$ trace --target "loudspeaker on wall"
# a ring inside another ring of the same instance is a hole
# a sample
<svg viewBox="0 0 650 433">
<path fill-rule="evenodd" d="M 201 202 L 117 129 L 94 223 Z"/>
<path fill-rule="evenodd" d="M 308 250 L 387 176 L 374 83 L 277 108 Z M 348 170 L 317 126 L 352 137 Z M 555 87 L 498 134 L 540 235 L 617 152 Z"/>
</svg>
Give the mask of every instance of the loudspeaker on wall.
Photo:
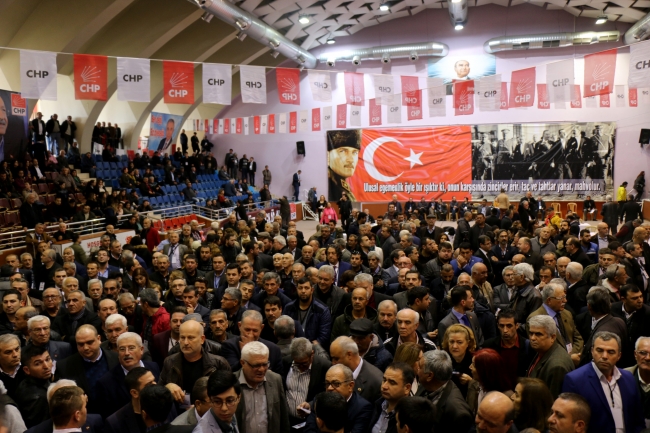
<svg viewBox="0 0 650 433">
<path fill-rule="evenodd" d="M 297 154 L 300 155 L 306 155 L 304 141 L 297 141 L 296 144 Z"/>
</svg>

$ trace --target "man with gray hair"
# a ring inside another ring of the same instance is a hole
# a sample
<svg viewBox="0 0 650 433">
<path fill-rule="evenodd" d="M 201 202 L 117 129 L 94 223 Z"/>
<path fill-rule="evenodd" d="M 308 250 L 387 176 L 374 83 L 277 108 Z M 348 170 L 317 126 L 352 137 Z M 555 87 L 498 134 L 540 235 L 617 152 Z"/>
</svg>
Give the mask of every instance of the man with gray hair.
<svg viewBox="0 0 650 433">
<path fill-rule="evenodd" d="M 277 318 L 273 324 L 273 329 L 274 335 L 277 341 L 276 345 L 280 348 L 281 352 L 283 358 L 290 355 L 290 347 L 296 332 L 296 321 L 292 318 L 286 315 L 282 315 Z"/>
<path fill-rule="evenodd" d="M 521 263 L 513 266 L 513 273 L 514 283 L 516 290 L 510 300 L 509 307 L 515 310 L 518 323 L 525 323 L 528 316 L 542 305 L 542 301 L 540 293 L 535 288 L 533 284 L 534 276 L 534 267 L 527 263 Z"/>
<path fill-rule="evenodd" d="M 43 315 L 38 315 L 31 318 L 27 321 L 27 327 L 30 338 L 28 345 L 40 346 L 44 346 L 51 356 L 54 366 L 57 361 L 65 359 L 72 354 L 72 349 L 69 343 L 62 341 L 56 341 L 51 339 L 51 323 L 49 318 Z"/>
<path fill-rule="evenodd" d="M 554 398 L 558 396 L 562 390 L 562 385 L 565 375 L 575 368 L 573 361 L 566 350 L 558 344 L 556 344 L 557 332 L 557 327 L 555 321 L 550 316 L 544 315 L 538 315 L 531 318 L 528 323 L 528 331 L 531 347 L 537 354 L 528 372 L 528 376 L 532 378 L 538 378 L 544 381 L 548 386 Z"/>
<path fill-rule="evenodd" d="M 330 352 L 332 364 L 343 364 L 354 372 L 355 387 L 360 396 L 369 401 L 375 401 L 380 397 L 383 378 L 383 374 L 378 368 L 362 359 L 359 353 L 358 346 L 350 337 L 342 336 L 332 342 L 330 348 Z"/>
<path fill-rule="evenodd" d="M 236 374 L 242 389 L 242 396 L 236 412 L 237 424 L 242 427 L 242 431 L 249 433 L 276 432 L 290 432 L 290 427 L 288 406 L 281 375 L 269 370 L 269 350 L 267 346 L 257 341 L 250 341 L 241 348 L 240 371 Z"/>
<path fill-rule="evenodd" d="M 449 432 L 453 431 L 466 432 L 473 424 L 474 420 L 470 408 L 457 387 L 451 380 L 453 370 L 451 358 L 447 352 L 440 350 L 433 350 L 424 353 L 418 361 L 417 377 L 420 385 L 415 396 L 425 397 L 431 401 L 435 407 L 435 423 L 432 431 Z"/>
<path fill-rule="evenodd" d="M 559 284 L 549 283 L 542 289 L 542 295 L 543 305 L 528 316 L 528 320 L 536 316 L 543 315 L 548 315 L 553 319 L 557 327 L 557 341 L 560 346 L 565 347 L 576 367 L 579 363 L 581 354 L 584 343 L 580 334 L 577 330 L 571 313 L 564 308 L 567 301 L 566 290 Z"/>
<path fill-rule="evenodd" d="M 326 264 L 318 268 L 318 283 L 314 293 L 314 298 L 328 307 L 332 317 L 337 317 L 343 313 L 344 309 L 350 302 L 345 291 L 336 285 L 336 273 L 333 267 Z"/>
<path fill-rule="evenodd" d="M 591 286 L 588 282 L 583 279 L 583 266 L 579 263 L 575 262 L 571 262 L 566 265 L 565 275 L 565 279 L 567 282 L 567 304 L 575 318 L 583 308 L 587 306 L 586 296 Z"/>
</svg>

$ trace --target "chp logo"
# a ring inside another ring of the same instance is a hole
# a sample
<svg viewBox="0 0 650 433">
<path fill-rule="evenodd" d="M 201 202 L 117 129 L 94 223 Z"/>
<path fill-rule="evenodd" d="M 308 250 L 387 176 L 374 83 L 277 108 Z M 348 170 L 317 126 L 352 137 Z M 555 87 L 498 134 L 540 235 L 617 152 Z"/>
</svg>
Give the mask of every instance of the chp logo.
<svg viewBox="0 0 650 433">
<path fill-rule="evenodd" d="M 26 100 L 20 96 L 22 95 L 18 93 L 11 93 L 11 114 L 17 116 L 26 116 L 27 111 L 26 106 Z"/>
<path fill-rule="evenodd" d="M 79 87 L 80 91 L 84 93 L 95 93 L 99 91 L 102 87 L 97 82 L 102 76 L 101 70 L 97 66 L 93 65 L 86 65 L 81 72 L 80 77 L 83 82 Z"/>
<path fill-rule="evenodd" d="M 298 92 L 297 94 L 298 85 L 293 79 L 288 77 L 285 77 L 280 80 L 281 86 L 281 93 L 280 95 L 281 99 L 281 103 L 293 103 L 299 100 Z"/>
<path fill-rule="evenodd" d="M 604 63 L 600 63 L 595 66 L 592 72 L 592 77 L 593 81 L 590 86 L 590 90 L 594 92 L 598 92 L 607 89 L 609 86 L 609 82 L 606 80 L 611 73 L 611 65 Z"/>
<path fill-rule="evenodd" d="M 473 92 L 471 92 L 467 90 L 463 90 L 459 96 L 459 100 L 460 104 L 459 103 L 458 110 L 461 112 L 468 112 L 472 111 L 471 96 Z"/>
<path fill-rule="evenodd" d="M 532 96 L 530 93 L 533 87 L 533 83 L 531 79 L 527 78 L 524 78 L 517 83 L 516 88 L 517 95 L 515 97 L 515 103 L 527 103 L 531 100 Z"/>
<path fill-rule="evenodd" d="M 410 106 L 420 106 L 420 101 L 417 83 L 413 83 L 410 79 L 408 82 L 404 83 L 402 90 L 403 90 L 403 105 Z"/>
<path fill-rule="evenodd" d="M 188 92 L 186 88 L 188 85 L 188 78 L 186 74 L 181 72 L 176 72 L 171 75 L 169 82 L 171 88 L 168 92 L 168 95 L 173 98 L 183 98 L 187 96 Z"/>
</svg>

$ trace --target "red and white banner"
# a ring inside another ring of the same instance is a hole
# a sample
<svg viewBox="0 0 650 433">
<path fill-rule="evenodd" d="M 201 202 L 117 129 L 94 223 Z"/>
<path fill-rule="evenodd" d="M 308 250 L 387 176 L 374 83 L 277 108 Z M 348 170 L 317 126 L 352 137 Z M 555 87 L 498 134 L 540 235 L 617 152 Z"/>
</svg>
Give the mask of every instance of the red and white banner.
<svg viewBox="0 0 650 433">
<path fill-rule="evenodd" d="M 230 132 L 230 119 L 225 119 L 223 122 L 223 133 L 225 134 L 229 134 Z"/>
<path fill-rule="evenodd" d="M 275 114 L 269 114 L 268 117 L 268 123 L 267 132 L 270 134 L 275 134 L 276 130 L 275 119 Z"/>
<path fill-rule="evenodd" d="M 320 131 L 321 129 L 321 117 L 320 108 L 313 108 L 312 111 L 312 128 L 311 128 L 313 132 Z"/>
<path fill-rule="evenodd" d="M 381 105 L 377 104 L 376 99 L 369 99 L 369 126 L 380 126 L 382 123 L 382 118 Z"/>
<path fill-rule="evenodd" d="M 253 119 L 254 130 L 254 134 L 260 134 L 261 132 L 261 121 L 260 116 L 254 116 Z"/>
<path fill-rule="evenodd" d="M 346 128 L 347 112 L 347 104 L 339 104 L 341 105 L 337 105 L 336 116 L 336 123 L 335 127 L 338 129 Z"/>
<path fill-rule="evenodd" d="M 107 74 L 108 64 L 106 56 L 102 56 L 79 54 L 74 54 L 74 77 L 75 99 L 80 100 L 94 100 L 107 101 Z"/>
<path fill-rule="evenodd" d="M 537 90 L 538 100 L 537 109 L 550 109 L 549 95 L 547 89 L 548 89 L 547 84 L 537 84 Z"/>
<path fill-rule="evenodd" d="M 638 107 L 638 93 L 637 89 L 630 88 L 628 91 L 628 96 L 629 106 L 632 107 Z"/>
<path fill-rule="evenodd" d="M 572 96 L 573 98 L 571 102 L 571 108 L 582 108 L 582 100 L 580 88 L 580 85 L 574 85 L 574 88 Z"/>
<path fill-rule="evenodd" d="M 21 95 L 26 98 L 34 99 L 57 100 L 57 65 L 56 60 L 57 54 L 49 52 L 20 50 Z"/>
<path fill-rule="evenodd" d="M 243 118 L 237 118 L 236 121 L 235 133 L 238 134 L 242 134 L 243 132 Z"/>
<path fill-rule="evenodd" d="M 194 104 L 194 64 L 189 62 L 163 61 L 163 74 L 164 102 L 167 104 Z"/>
<path fill-rule="evenodd" d="M 213 134 L 218 134 L 220 133 L 219 126 L 219 119 L 213 119 Z"/>
<path fill-rule="evenodd" d="M 212 133 L 211 128 L 210 130 L 211 124 L 209 120 L 210 119 L 205 119 L 204 122 L 204 132 L 208 133 Z"/>
<path fill-rule="evenodd" d="M 421 103 L 422 101 L 421 95 L 422 91 L 417 89 L 414 96 L 409 98 L 412 101 L 417 101 L 418 105 L 406 106 L 407 114 L 407 120 L 411 121 L 414 120 L 419 120 L 423 118 L 422 107 Z"/>
<path fill-rule="evenodd" d="M 616 64 L 617 48 L 584 56 L 584 97 L 594 96 L 613 92 Z"/>
<path fill-rule="evenodd" d="M 295 133 L 297 132 L 297 128 L 298 120 L 297 112 L 290 112 L 289 115 L 289 133 Z"/>
<path fill-rule="evenodd" d="M 249 117 L 245 117 L 242 119 L 243 125 L 243 131 L 244 135 L 249 135 L 250 130 L 249 125 L 251 118 Z"/>
<path fill-rule="evenodd" d="M 365 98 L 364 85 L 364 74 L 358 73 L 345 72 L 344 77 L 346 100 L 347 104 L 359 106 L 363 106 Z"/>
<path fill-rule="evenodd" d="M 611 103 L 610 102 L 610 95 L 608 94 L 603 94 L 601 95 L 600 96 L 600 107 L 603 108 L 609 108 Z"/>
<path fill-rule="evenodd" d="M 532 107 L 534 102 L 535 96 L 536 68 L 532 67 L 512 72 L 511 78 L 510 91 L 509 107 Z"/>
<path fill-rule="evenodd" d="M 298 69 L 280 68 L 276 68 L 276 75 L 278 92 L 279 102 L 282 104 L 300 105 L 300 72 Z"/>
<path fill-rule="evenodd" d="M 500 109 L 503 110 L 508 110 L 509 106 L 508 101 L 509 101 L 507 83 L 502 81 L 501 84 L 501 96 Z"/>
<path fill-rule="evenodd" d="M 421 92 L 419 92 L 419 82 L 418 77 L 408 76 L 401 76 L 402 94 L 402 105 L 409 107 L 420 107 L 420 109 L 422 105 L 421 96 Z"/>
<path fill-rule="evenodd" d="M 474 80 L 466 80 L 464 81 L 457 81 L 453 83 L 453 90 L 455 114 L 456 116 L 463 115 L 470 115 L 474 113 Z"/>
</svg>

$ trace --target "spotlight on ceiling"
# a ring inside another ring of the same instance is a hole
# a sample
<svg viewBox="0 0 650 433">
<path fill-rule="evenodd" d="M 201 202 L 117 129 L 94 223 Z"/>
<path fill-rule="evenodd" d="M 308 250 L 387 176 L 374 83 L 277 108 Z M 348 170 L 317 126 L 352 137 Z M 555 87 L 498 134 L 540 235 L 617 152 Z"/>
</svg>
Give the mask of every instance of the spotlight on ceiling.
<svg viewBox="0 0 650 433">
<path fill-rule="evenodd" d="M 299 18 L 298 22 L 304 25 L 304 24 L 308 24 L 310 21 L 310 17 L 307 15 L 300 15 Z"/>
<path fill-rule="evenodd" d="M 247 34 L 241 31 L 235 36 L 241 41 L 244 41 L 247 36 Z"/>
<path fill-rule="evenodd" d="M 209 12 L 205 12 L 202 16 L 201 18 L 207 23 L 208 23 L 211 21 L 214 16 L 215 15 L 210 14 Z"/>
<path fill-rule="evenodd" d="M 279 54 L 279 52 L 277 51 L 273 51 L 269 54 L 274 58 L 277 58 Z"/>
<path fill-rule="evenodd" d="M 385 12 L 389 11 L 390 8 L 388 4 L 384 3 L 382 3 L 379 8 L 380 11 Z"/>
<path fill-rule="evenodd" d="M 391 54 L 385 53 L 382 56 L 381 62 L 385 64 L 387 64 L 391 62 L 390 55 Z"/>
<path fill-rule="evenodd" d="M 331 45 L 336 43 L 336 40 L 331 36 L 329 36 L 326 41 L 327 44 Z"/>
<path fill-rule="evenodd" d="M 456 29 L 454 30 L 461 30 L 465 27 L 461 24 L 456 24 L 454 28 Z"/>
<path fill-rule="evenodd" d="M 595 24 L 600 25 L 606 23 L 608 20 L 608 16 L 603 14 L 598 17 L 595 23 Z"/>
</svg>

